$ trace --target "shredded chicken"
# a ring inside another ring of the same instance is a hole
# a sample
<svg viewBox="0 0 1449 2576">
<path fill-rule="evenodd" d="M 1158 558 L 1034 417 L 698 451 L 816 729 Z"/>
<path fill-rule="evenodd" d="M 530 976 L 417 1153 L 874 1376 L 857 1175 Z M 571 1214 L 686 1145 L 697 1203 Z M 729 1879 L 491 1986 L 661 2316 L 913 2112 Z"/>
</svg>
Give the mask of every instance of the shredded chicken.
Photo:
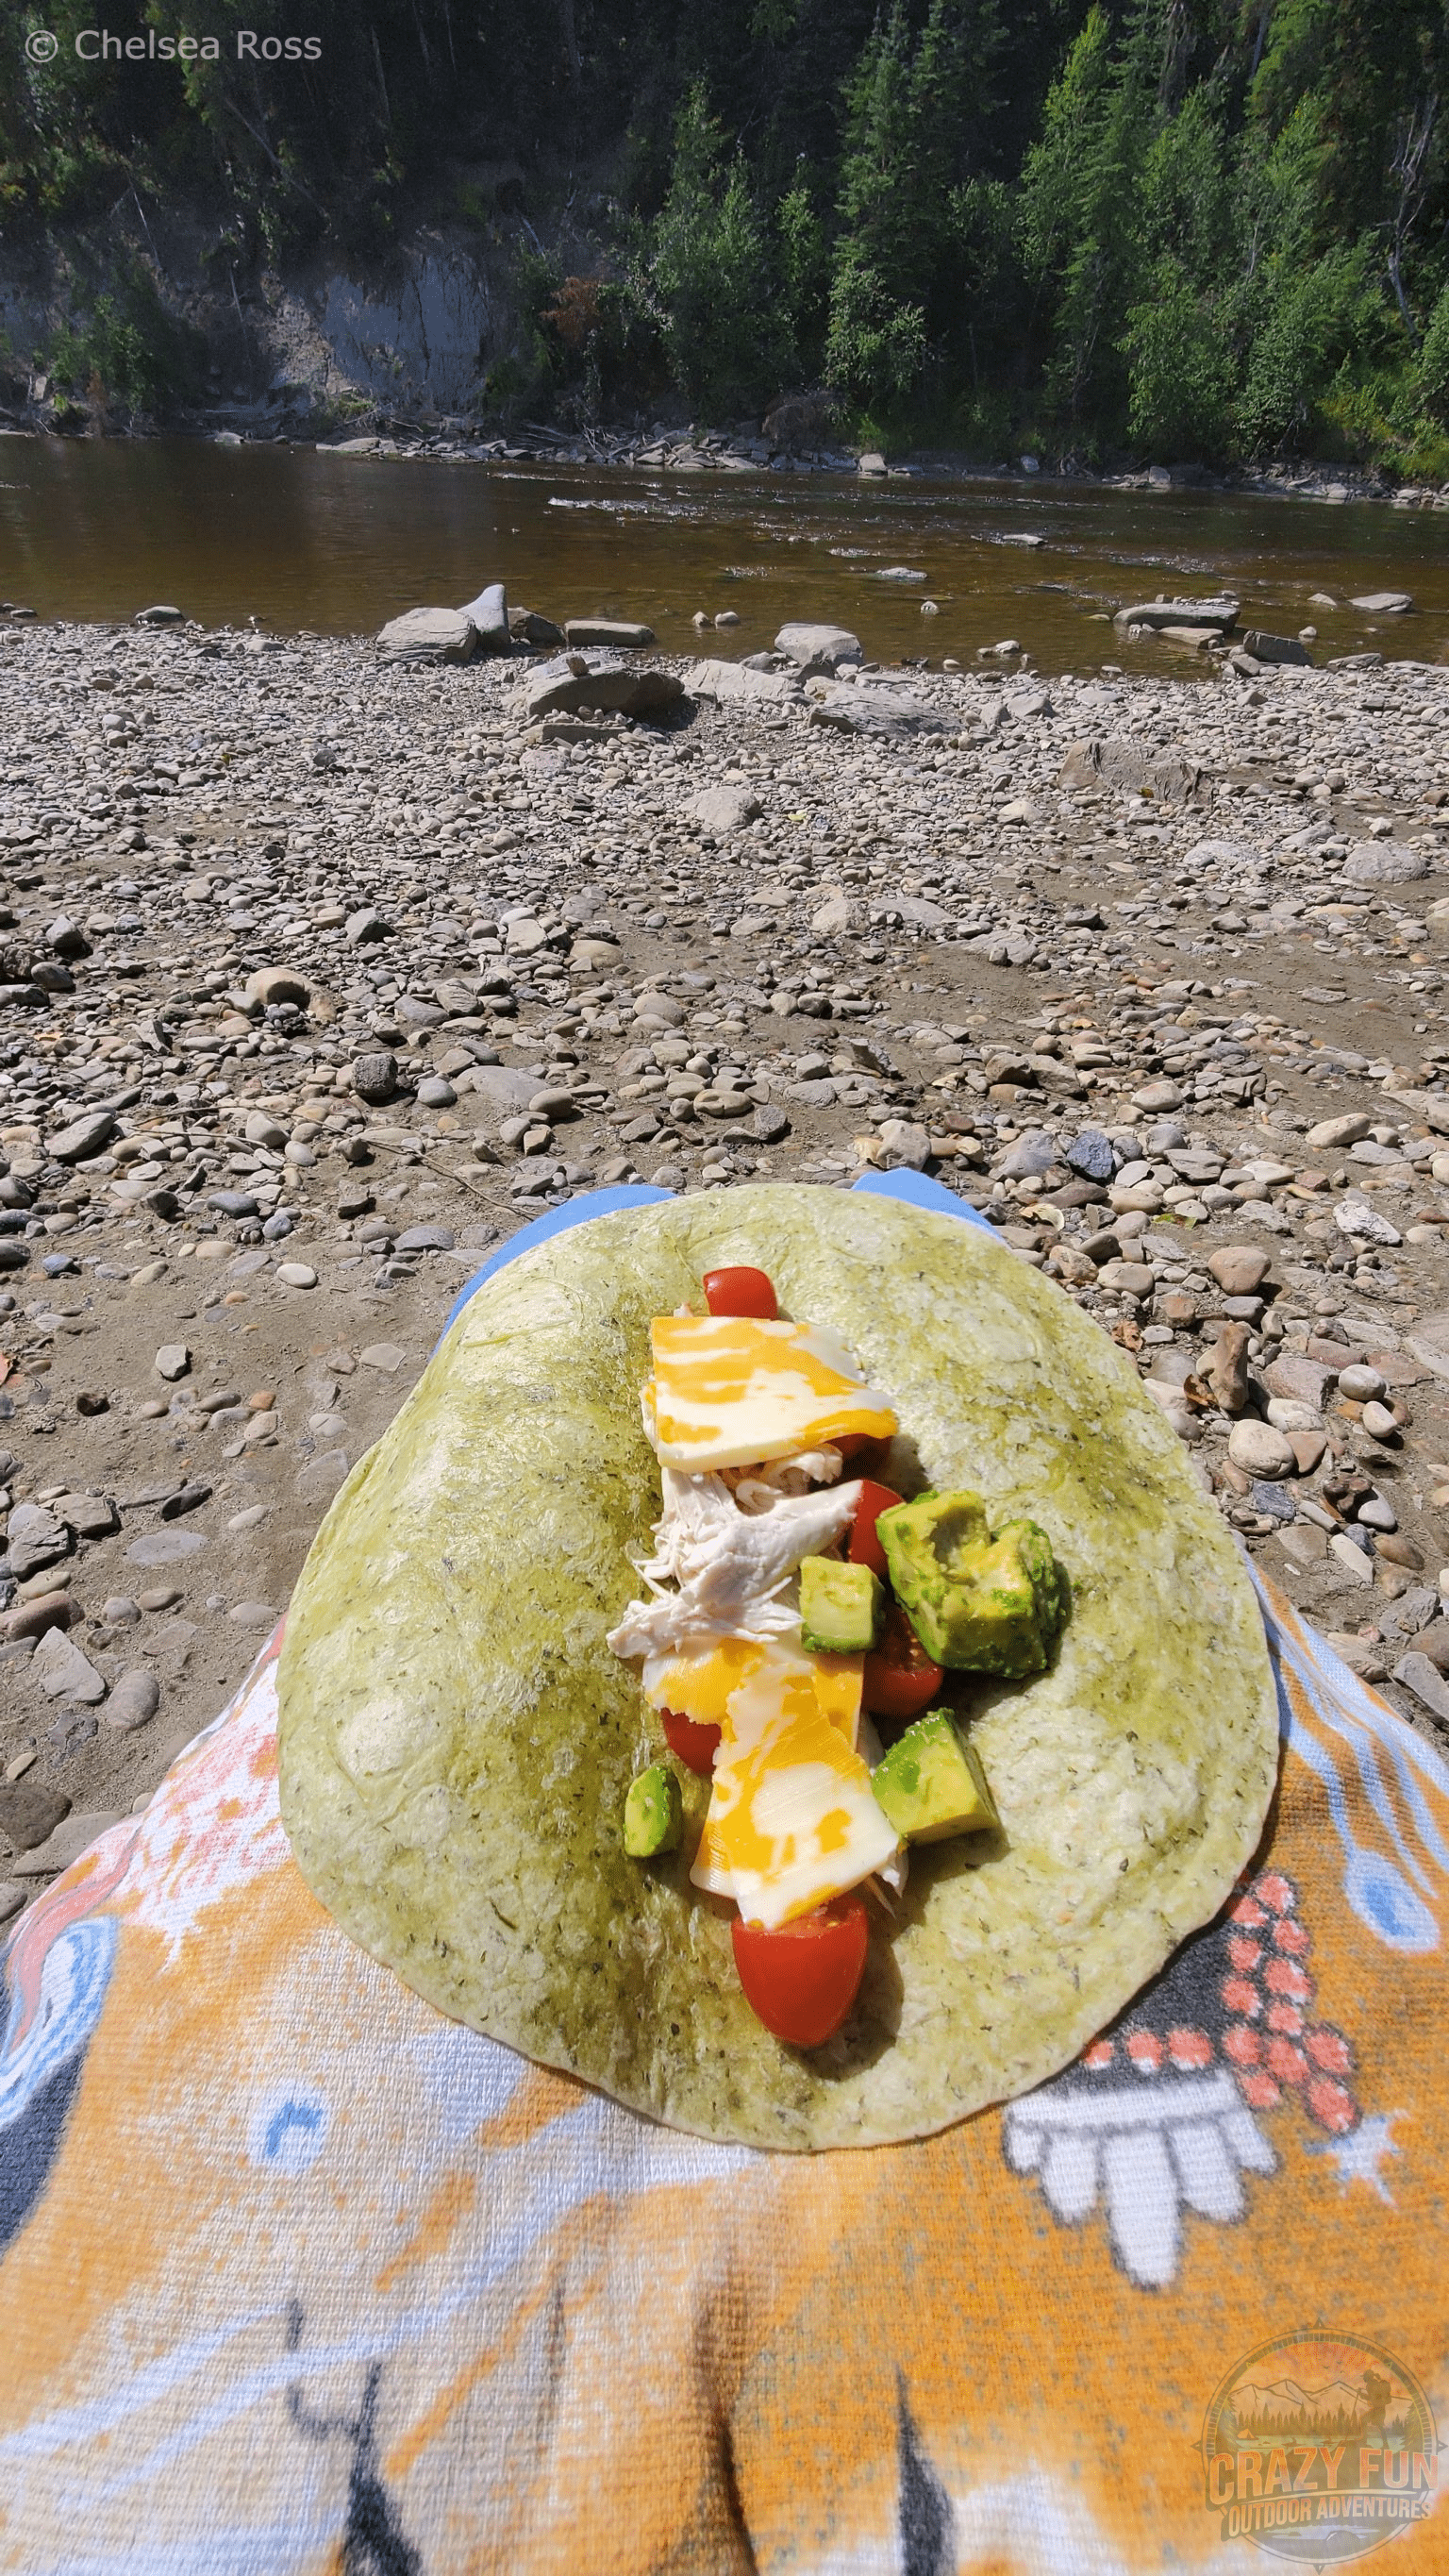
<svg viewBox="0 0 1449 2576">
<path fill-rule="evenodd" d="M 775 1498 L 767 1509 L 743 1512 L 720 1474 L 692 1475 L 667 1467 L 662 1470 L 664 1512 L 654 1532 L 655 1552 L 638 1570 L 655 1598 L 632 1602 L 606 1642 L 624 1659 L 678 1650 L 722 1630 L 759 1639 L 786 1633 L 798 1624 L 798 1611 L 777 1597 L 805 1556 L 820 1553 L 838 1538 L 854 1516 L 860 1493 L 859 1482 Z"/>
<path fill-rule="evenodd" d="M 841 1475 L 843 1460 L 840 1450 L 828 1443 L 785 1459 L 721 1470 L 724 1481 L 728 1484 L 741 1511 L 751 1515 L 769 1511 L 782 1496 L 799 1496 L 818 1486 L 835 1484 Z"/>
</svg>

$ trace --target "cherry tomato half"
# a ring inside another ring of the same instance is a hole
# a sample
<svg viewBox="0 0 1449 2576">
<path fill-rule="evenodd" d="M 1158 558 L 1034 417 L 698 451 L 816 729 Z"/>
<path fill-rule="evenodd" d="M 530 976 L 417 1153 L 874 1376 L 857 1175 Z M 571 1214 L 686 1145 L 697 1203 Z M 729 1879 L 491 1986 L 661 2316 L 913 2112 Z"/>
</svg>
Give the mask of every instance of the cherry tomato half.
<svg viewBox="0 0 1449 2576">
<path fill-rule="evenodd" d="M 940 1690 L 944 1677 L 942 1668 L 927 1656 L 901 1604 L 891 1603 L 879 1646 L 864 1659 L 863 1701 L 870 1713 L 892 1720 L 910 1720 L 927 1708 Z"/>
<path fill-rule="evenodd" d="M 848 1556 L 851 1562 L 865 1564 L 883 1581 L 887 1579 L 888 1567 L 884 1549 L 876 1533 L 875 1524 L 882 1513 L 897 1506 L 904 1498 L 883 1483 L 862 1479 L 859 1501 L 849 1537 Z"/>
<path fill-rule="evenodd" d="M 682 1715 L 666 1709 L 661 1712 L 663 1729 L 670 1748 L 676 1757 L 701 1777 L 710 1778 L 721 1737 L 721 1726 L 697 1723 Z"/>
<path fill-rule="evenodd" d="M 718 1268 L 704 1274 L 703 1287 L 709 1314 L 719 1317 L 747 1317 L 765 1320 L 774 1320 L 778 1313 L 776 1294 L 770 1278 L 763 1270 L 748 1266 Z"/>
<path fill-rule="evenodd" d="M 834 2035 L 849 2014 L 862 1980 L 868 1948 L 868 1921 L 864 1904 L 858 1895 L 849 1894 L 773 1929 L 736 1917 L 732 1929 L 735 1960 L 744 1994 L 759 2019 L 778 2038 L 801 2049 L 817 2047 Z"/>
</svg>

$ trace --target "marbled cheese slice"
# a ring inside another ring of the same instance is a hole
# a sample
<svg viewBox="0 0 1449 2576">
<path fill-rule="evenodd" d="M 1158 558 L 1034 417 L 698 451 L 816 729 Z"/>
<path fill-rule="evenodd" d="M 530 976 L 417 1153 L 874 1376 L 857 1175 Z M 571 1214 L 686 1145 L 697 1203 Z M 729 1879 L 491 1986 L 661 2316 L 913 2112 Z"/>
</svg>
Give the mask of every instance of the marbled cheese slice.
<svg viewBox="0 0 1449 2576">
<path fill-rule="evenodd" d="M 884 1398 L 861 1380 L 849 1353 L 828 1329 L 782 1319 L 677 1315 L 654 1319 L 651 1328 L 654 1375 L 644 1390 L 645 1423 L 661 1463 L 695 1473 L 783 1458 L 850 1434 L 884 1440 L 897 1429 L 897 1417 Z"/>
<path fill-rule="evenodd" d="M 874 1797 L 867 1766 L 855 1748 L 860 1716 L 862 1657 L 815 1657 L 791 1642 L 722 1638 L 718 1648 L 684 1657 L 655 1658 L 645 1668 L 644 1687 L 653 1704 L 722 1728 L 709 1811 L 691 1871 L 693 1883 L 715 1894 L 733 1897 L 746 1919 L 775 1926 L 852 1888 L 895 1856 L 898 1840 Z"/>
<path fill-rule="evenodd" d="M 863 1656 L 813 1656 L 788 1636 L 766 1641 L 721 1630 L 716 1643 L 652 1656 L 643 1665 L 641 1680 L 645 1697 L 654 1708 L 670 1710 L 700 1725 L 719 1725 L 731 1739 L 749 1732 L 759 1711 L 769 1704 L 756 1694 L 782 1691 L 806 1674 L 818 1704 L 853 1752 L 857 1743 L 861 1708 Z"/>
</svg>

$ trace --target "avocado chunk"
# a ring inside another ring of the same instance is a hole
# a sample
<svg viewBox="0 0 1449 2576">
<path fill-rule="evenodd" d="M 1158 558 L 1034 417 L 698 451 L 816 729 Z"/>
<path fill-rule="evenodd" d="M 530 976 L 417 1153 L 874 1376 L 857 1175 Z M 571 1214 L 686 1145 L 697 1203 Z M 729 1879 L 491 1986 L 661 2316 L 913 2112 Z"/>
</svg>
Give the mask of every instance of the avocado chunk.
<svg viewBox="0 0 1449 2576">
<path fill-rule="evenodd" d="M 1067 1608 L 1066 1582 L 1045 1532 L 1029 1519 L 1009 1521 L 991 1533 L 982 1499 L 971 1491 L 927 1492 L 882 1514 L 876 1525 L 894 1587 L 928 1656 L 943 1666 L 1015 1677 L 1043 1671 Z"/>
<path fill-rule="evenodd" d="M 882 1758 L 872 1774 L 872 1789 L 890 1824 L 903 1839 L 928 1843 L 997 1826 L 1000 1819 L 975 1749 L 961 1737 L 949 1712 L 939 1708 L 917 1719 Z"/>
<path fill-rule="evenodd" d="M 674 1773 L 663 1764 L 654 1764 L 634 1778 L 626 1795 L 624 1814 L 624 1849 L 630 1857 L 645 1859 L 677 1849 L 682 1834 L 683 1812 L 680 1788 Z"/>
<path fill-rule="evenodd" d="M 869 1566 L 816 1556 L 803 1558 L 800 1568 L 801 1641 L 807 1651 L 845 1654 L 869 1651 L 876 1642 L 884 1607 L 884 1590 L 877 1575 Z"/>
</svg>

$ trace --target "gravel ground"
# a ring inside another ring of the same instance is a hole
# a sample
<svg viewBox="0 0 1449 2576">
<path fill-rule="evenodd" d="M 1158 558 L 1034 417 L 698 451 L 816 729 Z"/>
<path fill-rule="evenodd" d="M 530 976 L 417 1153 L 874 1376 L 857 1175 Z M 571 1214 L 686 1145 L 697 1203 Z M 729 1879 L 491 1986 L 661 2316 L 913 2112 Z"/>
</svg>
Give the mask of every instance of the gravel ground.
<svg viewBox="0 0 1449 2576">
<path fill-rule="evenodd" d="M 1017 665 L 803 678 L 797 668 L 505 656 L 464 667 L 388 666 L 370 642 L 11 623 L 0 627 L 0 1495 L 0 1917 L 12 1913 L 106 1821 L 144 1802 L 177 1748 L 218 1711 L 280 1611 L 328 1499 L 417 1378 L 454 1288 L 515 1225 L 581 1188 L 633 1176 L 688 1190 L 751 1176 L 847 1184 L 868 1164 L 934 1170 L 1129 1350 L 1246 1546 L 1428 1737 L 1449 1736 L 1449 1630 L 1439 1587 L 1449 1548 L 1449 1071 L 1438 891 L 1449 672 L 1409 662 L 1321 671 L 1224 662 L 1212 678 L 1034 680 Z M 646 667 L 687 686 L 654 725 L 568 712 L 629 693 Z"/>
</svg>

